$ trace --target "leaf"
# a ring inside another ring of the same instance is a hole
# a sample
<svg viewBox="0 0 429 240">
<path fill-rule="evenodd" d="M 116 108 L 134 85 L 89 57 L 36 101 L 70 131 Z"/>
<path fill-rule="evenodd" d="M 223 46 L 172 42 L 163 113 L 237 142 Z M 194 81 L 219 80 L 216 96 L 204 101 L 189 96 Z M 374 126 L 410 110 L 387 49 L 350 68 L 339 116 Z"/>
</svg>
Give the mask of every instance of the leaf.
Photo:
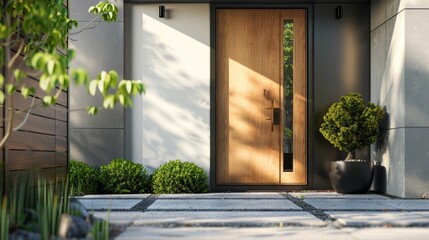
<svg viewBox="0 0 429 240">
<path fill-rule="evenodd" d="M 12 84 L 10 84 L 10 83 L 6 85 L 6 91 L 8 95 L 10 95 L 16 91 L 16 86 Z"/>
<path fill-rule="evenodd" d="M 126 84 L 126 91 L 130 94 L 131 94 L 133 86 L 132 82 L 131 81 L 127 81 Z"/>
<path fill-rule="evenodd" d="M 5 100 L 5 96 L 3 91 L 0 90 L 0 104 L 3 104 Z"/>
<path fill-rule="evenodd" d="M 44 62 L 44 54 L 40 52 L 37 53 L 32 57 L 31 62 L 31 66 L 36 69 L 40 69 L 43 68 Z"/>
<path fill-rule="evenodd" d="M 55 61 L 53 60 L 49 60 L 47 64 L 47 68 L 48 74 L 52 75 L 54 71 L 55 65 Z"/>
<path fill-rule="evenodd" d="M 3 74 L 0 74 L 0 85 L 1 87 L 4 83 L 4 78 Z"/>
<path fill-rule="evenodd" d="M 103 107 L 106 109 L 113 109 L 116 101 L 116 96 L 112 94 L 111 94 L 107 96 L 106 96 L 103 102 Z"/>
<path fill-rule="evenodd" d="M 25 98 L 23 99 L 27 99 L 27 98 L 30 94 L 30 89 L 24 86 L 21 88 L 21 95 Z"/>
<path fill-rule="evenodd" d="M 15 69 L 13 73 L 14 74 L 14 78 L 18 81 L 19 81 L 23 78 L 26 77 L 26 73 L 19 69 Z"/>
<path fill-rule="evenodd" d="M 47 75 L 43 74 L 40 78 L 39 83 L 40 88 L 44 91 L 47 92 L 49 92 L 51 90 L 50 85 L 50 80 L 51 80 Z"/>
<path fill-rule="evenodd" d="M 81 68 L 77 69 L 73 69 L 71 73 L 71 75 L 74 81 L 77 85 L 82 85 L 87 84 L 88 80 L 88 76 L 87 71 Z"/>
<path fill-rule="evenodd" d="M 118 99 L 121 105 L 124 106 L 125 106 L 125 96 L 121 94 L 119 96 L 118 94 Z"/>
<path fill-rule="evenodd" d="M 72 49 L 68 49 L 67 54 L 69 62 L 70 61 L 75 58 L 76 54 L 76 51 Z"/>
<path fill-rule="evenodd" d="M 88 89 L 90 94 L 93 96 L 95 96 L 97 88 L 98 80 L 92 80 L 90 84 Z"/>
<path fill-rule="evenodd" d="M 91 115 L 96 115 L 98 112 L 98 108 L 94 106 L 88 106 L 87 109 L 88 114 Z"/>
<path fill-rule="evenodd" d="M 117 84 L 118 79 L 118 75 L 116 71 L 111 70 L 110 72 L 109 70 L 110 80 L 111 78 L 110 86 L 113 88 L 115 88 Z"/>
<path fill-rule="evenodd" d="M 52 96 L 44 96 L 43 99 L 44 104 L 47 105 L 52 105 L 56 103 L 56 99 Z"/>
<path fill-rule="evenodd" d="M 98 84 L 97 87 L 98 85 L 98 90 L 104 95 L 106 94 L 105 87 L 105 81 L 100 80 L 99 82 L 98 80 Z"/>
</svg>

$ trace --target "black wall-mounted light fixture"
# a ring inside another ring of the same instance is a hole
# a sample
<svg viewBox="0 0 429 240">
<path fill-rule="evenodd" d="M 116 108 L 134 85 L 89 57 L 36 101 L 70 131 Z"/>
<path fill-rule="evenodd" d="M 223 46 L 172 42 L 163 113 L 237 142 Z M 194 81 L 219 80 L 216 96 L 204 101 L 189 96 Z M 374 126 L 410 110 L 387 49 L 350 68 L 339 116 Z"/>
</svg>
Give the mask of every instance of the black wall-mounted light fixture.
<svg viewBox="0 0 429 240">
<path fill-rule="evenodd" d="M 161 5 L 159 7 L 159 18 L 165 18 L 165 6 Z"/>
<path fill-rule="evenodd" d="M 343 17 L 343 8 L 340 4 L 340 6 L 337 6 L 336 9 L 336 19 L 339 19 Z"/>
</svg>

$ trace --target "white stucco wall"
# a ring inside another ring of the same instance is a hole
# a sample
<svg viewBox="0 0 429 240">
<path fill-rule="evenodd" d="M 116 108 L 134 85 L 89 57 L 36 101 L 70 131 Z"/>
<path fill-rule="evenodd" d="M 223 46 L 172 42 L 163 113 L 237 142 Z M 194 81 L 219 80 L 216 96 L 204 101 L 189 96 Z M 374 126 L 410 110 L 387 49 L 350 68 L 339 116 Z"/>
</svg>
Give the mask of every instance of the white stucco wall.
<svg viewBox="0 0 429 240">
<path fill-rule="evenodd" d="M 147 87 L 146 95 L 136 98 L 132 109 L 125 111 L 125 126 L 126 156 L 135 162 L 142 163 L 151 170 L 172 159 L 178 159 L 194 162 L 208 171 L 210 163 L 210 47 L 210 13 L 208 4 L 165 4 L 167 11 L 167 18 L 162 19 L 158 17 L 158 4 L 125 4 L 125 79 L 142 79 Z"/>
</svg>

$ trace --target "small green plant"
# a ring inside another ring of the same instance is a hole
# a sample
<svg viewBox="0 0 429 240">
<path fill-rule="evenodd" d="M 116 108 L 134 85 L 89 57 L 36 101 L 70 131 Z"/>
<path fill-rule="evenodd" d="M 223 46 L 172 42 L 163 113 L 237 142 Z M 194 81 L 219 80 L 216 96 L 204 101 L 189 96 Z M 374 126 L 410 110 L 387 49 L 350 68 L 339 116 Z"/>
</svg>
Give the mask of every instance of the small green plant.
<svg viewBox="0 0 429 240">
<path fill-rule="evenodd" d="M 190 162 L 182 162 L 179 160 L 170 160 L 169 162 L 162 165 L 157 169 L 154 172 L 152 176 L 152 189 L 155 194 L 170 193 L 202 193 L 208 191 L 208 178 L 206 172 L 200 167 Z"/>
<path fill-rule="evenodd" d="M 109 227 L 110 209 L 107 213 L 107 217 L 106 220 L 95 220 L 92 225 L 91 231 L 87 234 L 89 235 L 93 235 L 92 236 L 88 236 L 89 239 L 102 240 L 108 240 L 109 238 Z M 93 212 L 90 213 L 93 214 Z"/>
<path fill-rule="evenodd" d="M 355 158 L 355 151 L 371 144 L 376 140 L 379 133 L 379 123 L 383 117 L 384 113 L 381 107 L 377 106 L 370 102 L 366 106 L 362 97 L 359 93 L 352 92 L 344 96 L 341 97 L 339 102 L 334 103 L 328 110 L 324 117 L 324 123 L 320 126 L 320 131 L 325 138 L 336 147 L 343 151 L 348 151 L 347 161 Z"/>
<path fill-rule="evenodd" d="M 0 200 L 0 239 L 9 239 L 9 233 L 19 229 L 40 233 L 41 239 L 49 239 L 57 235 L 61 214 L 69 212 L 68 182 L 52 181 L 48 181 L 32 173 L 25 176 L 16 176 L 14 180 L 9 188 L 7 193 Z M 35 216 L 38 217 L 32 217 L 28 214 Z"/>
<path fill-rule="evenodd" d="M 100 192 L 100 187 L 99 172 L 84 162 L 80 162 L 75 160 L 71 160 L 69 164 L 69 171 L 70 181 L 71 195 L 78 196 L 88 194 L 94 194 Z"/>
<path fill-rule="evenodd" d="M 7 207 L 7 196 L 0 198 L 0 239 L 8 239 L 9 231 L 9 226 L 10 218 Z"/>
<path fill-rule="evenodd" d="M 141 164 L 135 163 L 130 160 L 120 158 L 112 160 L 108 165 L 100 165 L 100 179 L 104 186 L 105 193 L 111 193 L 115 194 L 124 193 L 143 193 L 148 192 L 149 186 L 149 175 L 147 170 Z"/>
</svg>

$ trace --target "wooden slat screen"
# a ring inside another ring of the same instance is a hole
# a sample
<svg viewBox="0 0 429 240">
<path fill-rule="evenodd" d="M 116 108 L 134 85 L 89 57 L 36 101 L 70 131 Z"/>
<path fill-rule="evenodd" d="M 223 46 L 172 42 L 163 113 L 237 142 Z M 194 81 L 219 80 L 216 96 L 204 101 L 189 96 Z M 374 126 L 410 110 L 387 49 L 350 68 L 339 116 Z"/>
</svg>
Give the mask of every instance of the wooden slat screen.
<svg viewBox="0 0 429 240">
<path fill-rule="evenodd" d="M 6 183 L 15 177 L 30 174 L 35 170 L 41 177 L 53 180 L 57 179 L 61 180 L 66 176 L 68 163 L 68 92 L 64 90 L 54 107 L 40 107 L 32 110 L 27 122 L 19 131 L 13 132 L 4 149 L 0 150 L 0 162 L 4 161 L 6 177 Z M 35 94 L 27 99 L 23 99 L 18 91 L 14 96 L 14 102 L 16 110 L 21 110 L 25 111 L 31 104 L 33 97 L 35 98 L 35 104 L 39 104 L 44 95 L 42 91 L 38 90 Z M 27 77 L 21 81 L 20 84 L 38 89 L 38 78 Z M 16 114 L 15 126 L 19 124 L 25 117 L 25 113 Z M 0 134 L 4 137 L 4 123 L 0 120 Z M 0 118 L 3 119 L 6 114 L 4 108 L 0 108 Z M 65 55 L 65 51 L 58 49 L 59 53 Z M 24 56 L 20 56 L 19 61 L 23 61 Z M 67 0 L 63 5 L 68 6 Z"/>
</svg>

